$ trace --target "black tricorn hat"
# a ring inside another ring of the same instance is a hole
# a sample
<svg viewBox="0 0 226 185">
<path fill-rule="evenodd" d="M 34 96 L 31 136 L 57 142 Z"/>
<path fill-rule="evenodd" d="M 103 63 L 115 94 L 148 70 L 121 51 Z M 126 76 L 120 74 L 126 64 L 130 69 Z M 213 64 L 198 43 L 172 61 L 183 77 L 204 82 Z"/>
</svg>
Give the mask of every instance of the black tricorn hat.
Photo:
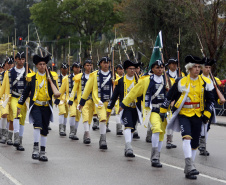
<svg viewBox="0 0 226 185">
<path fill-rule="evenodd" d="M 85 65 L 85 64 L 89 63 L 87 64 L 92 64 L 92 60 L 88 59 L 89 60 L 85 60 L 84 64 L 83 62 L 83 68 Z"/>
<path fill-rule="evenodd" d="M 118 64 L 116 67 L 117 70 L 118 68 L 123 69 L 123 68 L 122 64 Z"/>
<path fill-rule="evenodd" d="M 186 64 L 191 63 L 200 64 L 204 64 L 204 61 L 198 57 L 190 55 L 189 55 L 185 57 L 185 62 Z"/>
<path fill-rule="evenodd" d="M 151 70 L 155 65 L 162 66 L 164 67 L 164 64 L 161 60 L 156 60 L 151 66 Z"/>
<path fill-rule="evenodd" d="M 40 57 L 39 55 L 34 55 L 33 58 L 33 62 L 36 66 L 39 62 L 45 62 L 47 64 L 51 59 L 51 55 L 48 55 L 44 57 Z"/>
<path fill-rule="evenodd" d="M 136 63 L 129 60 L 125 60 L 127 61 L 124 61 L 123 66 L 124 69 L 126 69 L 131 66 L 134 66 L 136 68 L 140 66 L 140 63 Z"/>
<path fill-rule="evenodd" d="M 11 57 L 7 57 L 7 58 L 4 63 L 4 65 L 7 61 L 8 64 L 13 64 L 14 60 L 12 56 Z"/>
<path fill-rule="evenodd" d="M 69 65 L 66 63 L 62 63 L 61 66 L 61 68 L 66 69 L 68 69 Z"/>
<path fill-rule="evenodd" d="M 165 65 L 167 66 L 172 63 L 174 63 L 178 64 L 178 62 L 177 58 L 171 58 L 167 61 L 169 62 Z"/>
<path fill-rule="evenodd" d="M 17 53 L 15 57 L 16 58 L 20 58 L 18 59 L 25 58 L 26 58 L 25 53 L 24 51 L 19 51 L 21 52 L 17 52 Z"/>
<path fill-rule="evenodd" d="M 107 62 L 111 61 L 112 60 L 108 57 L 103 57 L 99 60 L 98 64 L 99 66 L 102 61 Z"/>
<path fill-rule="evenodd" d="M 74 62 L 72 65 L 71 69 L 73 69 L 73 67 L 80 68 L 80 66 L 81 68 L 80 63 Z"/>
<path fill-rule="evenodd" d="M 206 57 L 205 56 L 202 60 L 204 61 L 204 65 L 207 66 L 211 66 L 215 64 L 216 62 L 216 60 L 212 59 L 212 60 Z"/>
</svg>

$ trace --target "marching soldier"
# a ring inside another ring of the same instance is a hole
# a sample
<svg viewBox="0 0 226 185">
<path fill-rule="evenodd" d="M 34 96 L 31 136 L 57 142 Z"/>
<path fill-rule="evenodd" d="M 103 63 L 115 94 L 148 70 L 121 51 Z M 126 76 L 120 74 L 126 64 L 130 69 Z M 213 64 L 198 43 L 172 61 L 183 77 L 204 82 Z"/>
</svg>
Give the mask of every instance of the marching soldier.
<svg viewBox="0 0 226 185">
<path fill-rule="evenodd" d="M 2 129 L 2 138 L 0 141 L 0 143 L 4 144 L 6 143 L 9 145 L 13 145 L 12 139 L 13 133 L 13 121 L 7 121 L 9 120 L 9 116 L 7 116 L 11 113 L 10 106 L 10 91 L 9 82 L 5 81 L 5 84 L 9 84 L 7 85 L 7 89 L 1 88 L 2 96 L 1 95 L 2 99 L 1 112 L 2 113 L 1 117 Z M 3 80 L 5 76 L 9 76 L 8 75 L 8 70 L 12 68 L 13 66 L 14 59 L 12 57 L 8 57 L 4 63 L 3 65 L 4 71 L 2 74 L 2 79 Z M 2 85 L 3 85 L 3 81 L 2 81 Z M 6 78 L 9 79 L 8 77 Z"/>
<path fill-rule="evenodd" d="M 74 83 L 74 79 L 73 81 L 74 76 L 80 73 L 80 65 L 77 63 L 73 63 L 72 68 L 73 73 L 72 73 L 69 75 L 64 77 L 62 83 L 60 90 L 61 96 L 57 99 L 56 99 L 54 103 L 59 106 L 59 132 L 60 136 L 66 136 L 66 127 L 68 112 L 68 105 L 67 101 L 69 100 L 69 96 L 72 90 Z M 70 127 L 70 133 L 69 138 L 73 140 L 78 140 L 78 138 L 76 135 L 77 130 L 81 114 L 77 111 L 76 104 L 74 106 L 70 106 L 69 114 L 70 124 L 70 125 L 75 126 L 76 131 Z M 63 69 L 70 67 L 65 63 L 63 63 L 62 66 Z"/>
<path fill-rule="evenodd" d="M 21 109 L 29 95 L 30 94 L 29 117 L 29 121 L 34 127 L 34 144 L 33 148 L 32 159 L 42 161 L 49 161 L 45 154 L 48 131 L 49 121 L 53 122 L 53 118 L 52 101 L 53 92 L 51 84 L 52 80 L 49 76 L 46 75 L 46 66 L 50 59 L 49 55 L 45 57 L 41 57 L 35 54 L 33 58 L 33 63 L 35 64 L 37 69 L 37 73 L 28 73 L 27 78 L 28 83 L 25 90 L 24 90 L 22 95 L 19 100 L 17 105 L 17 109 L 18 115 L 21 113 Z M 39 148 L 39 141 L 40 143 L 40 151 Z"/>
<path fill-rule="evenodd" d="M 166 98 L 163 103 L 160 110 L 160 114 L 161 118 L 165 117 L 167 110 L 171 102 L 175 101 L 172 109 L 173 113 L 172 117 L 169 122 L 168 129 L 174 128 L 175 131 L 180 131 L 183 139 L 183 148 L 185 159 L 185 167 L 184 169 L 185 177 L 189 179 L 197 179 L 197 175 L 199 174 L 194 165 L 194 162 L 198 146 L 202 123 L 207 123 L 211 116 L 211 113 L 214 107 L 213 86 L 208 78 L 199 75 L 203 62 L 200 58 L 190 55 L 185 58 L 187 76 L 177 80 L 173 86 L 167 94 Z"/>
<path fill-rule="evenodd" d="M 211 113 L 211 117 L 208 123 L 206 124 L 202 124 L 202 126 L 199 146 L 198 150 L 200 151 L 200 155 L 205 156 L 209 156 L 209 152 L 206 150 L 206 146 L 208 135 L 209 130 L 212 123 L 216 123 L 216 116 L 215 107 Z M 208 58 L 203 58 L 204 63 L 205 62 L 203 67 L 202 70 L 202 76 L 208 78 L 211 82 L 213 85 L 213 82 L 210 77 L 211 68 L 216 62 L 215 60 L 211 60 Z M 213 91 L 215 102 L 221 105 L 225 102 L 220 102 L 220 100 L 217 95 L 215 87 Z M 221 81 L 218 78 L 214 77 L 218 85 L 221 85 Z"/>
<path fill-rule="evenodd" d="M 107 106 L 109 101 L 112 94 L 113 83 L 112 80 L 112 74 L 110 70 L 109 72 L 109 63 L 111 60 L 107 57 L 103 57 L 99 62 L 100 70 L 94 72 L 90 74 L 89 79 L 86 84 L 82 97 L 79 104 L 79 109 L 81 110 L 89 96 L 92 91 L 92 97 L 96 107 L 97 107 L 97 111 L 98 117 L 100 121 L 99 128 L 100 126 L 100 134 L 99 149 L 107 149 L 106 134 L 106 124 L 108 123 L 107 114 Z"/>
<path fill-rule="evenodd" d="M 64 63 L 62 63 L 60 71 L 61 71 L 60 75 L 58 77 L 58 86 L 59 90 L 62 84 L 63 78 L 67 76 L 68 70 L 68 66 L 69 68 L 68 64 Z"/>
<path fill-rule="evenodd" d="M 163 166 L 160 162 L 160 154 L 163 142 L 165 132 L 166 124 L 167 126 L 166 119 L 161 120 L 159 113 L 160 107 L 160 106 L 164 100 L 166 91 L 165 86 L 164 80 L 162 74 L 164 69 L 164 65 L 161 60 L 156 60 L 151 66 L 151 70 L 153 74 L 153 75 L 149 76 L 147 75 L 140 78 L 137 85 L 133 88 L 124 100 L 122 101 L 121 108 L 124 108 L 130 104 L 134 99 L 143 95 L 143 112 L 145 125 L 146 127 L 149 120 L 152 126 L 151 128 L 152 130 L 152 147 L 151 162 L 153 167 L 161 168 Z"/>
<path fill-rule="evenodd" d="M 92 62 L 91 60 L 87 60 L 83 63 L 84 73 L 77 74 L 74 78 L 74 86 L 72 91 L 70 95 L 69 106 L 73 106 L 73 104 L 78 112 L 77 105 L 81 98 L 85 88 L 85 86 L 89 78 L 91 72 Z M 89 144 L 91 143 L 90 134 L 90 125 L 92 121 L 94 108 L 94 103 L 92 99 L 92 95 L 90 94 L 82 110 L 82 117 L 84 129 L 83 143 L 85 144 Z M 77 133 L 77 129 L 76 127 L 76 131 Z"/>
<path fill-rule="evenodd" d="M 137 81 L 135 77 L 135 69 L 141 64 L 139 63 L 134 63 L 128 60 L 126 60 L 123 65 L 124 69 L 125 71 L 126 69 L 126 74 L 125 76 L 120 78 L 115 81 L 115 85 L 116 85 L 112 96 L 110 101 L 108 105 L 107 113 L 108 117 L 110 117 L 111 111 L 119 97 L 120 103 L 121 103 L 123 99 L 127 96 L 132 88 L 136 85 Z M 135 131 L 135 127 L 138 120 L 138 115 L 137 108 L 138 106 L 140 111 L 141 110 L 141 106 L 139 101 L 138 103 L 135 97 L 128 105 L 124 110 L 122 114 L 121 120 L 125 127 L 124 133 L 125 137 L 125 156 L 128 157 L 135 157 L 134 153 L 133 155 L 133 150 L 131 145 L 133 132 Z"/>
<path fill-rule="evenodd" d="M 175 82 L 175 81 L 179 76 L 178 64 L 178 60 L 175 58 L 171 58 L 167 61 L 169 62 L 165 65 L 169 68 L 168 69 L 166 72 L 167 75 L 170 80 L 169 83 L 171 83 L 171 87 Z M 169 149 L 178 147 L 176 145 L 172 144 L 173 137 L 173 133 L 172 129 L 168 129 L 167 127 L 167 131 L 166 148 Z M 169 113 L 167 118 L 170 119 L 170 118 L 172 114 L 170 108 L 169 109 L 168 113 Z M 183 78 L 184 75 L 185 77 L 184 73 L 181 73 Z"/>
<path fill-rule="evenodd" d="M 120 120 L 119 111 L 119 99 L 118 99 L 115 104 L 116 121 L 116 135 L 123 135 L 122 125 Z M 122 76 L 123 78 L 124 72 L 124 70 L 122 65 L 120 64 L 119 63 L 116 67 L 116 81 L 120 79 Z"/>
</svg>

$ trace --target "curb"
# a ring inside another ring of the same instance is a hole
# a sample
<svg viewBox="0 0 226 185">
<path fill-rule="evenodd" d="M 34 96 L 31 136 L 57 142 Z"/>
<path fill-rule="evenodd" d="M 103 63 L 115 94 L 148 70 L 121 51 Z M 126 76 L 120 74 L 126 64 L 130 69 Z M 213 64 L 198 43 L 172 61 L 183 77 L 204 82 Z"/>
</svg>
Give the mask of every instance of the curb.
<svg viewBox="0 0 226 185">
<path fill-rule="evenodd" d="M 219 122 L 212 125 L 222 126 L 226 127 L 226 123 Z"/>
</svg>

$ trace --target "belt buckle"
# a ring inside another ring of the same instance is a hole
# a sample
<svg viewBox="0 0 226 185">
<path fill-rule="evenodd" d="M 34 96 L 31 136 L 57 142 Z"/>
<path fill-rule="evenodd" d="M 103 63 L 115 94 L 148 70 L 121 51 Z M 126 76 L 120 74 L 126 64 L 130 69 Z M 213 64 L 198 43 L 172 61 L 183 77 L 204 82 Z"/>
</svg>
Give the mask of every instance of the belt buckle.
<svg viewBox="0 0 226 185">
<path fill-rule="evenodd" d="M 193 107 L 194 108 L 196 109 L 196 107 L 197 109 L 199 104 L 194 104 Z"/>
</svg>

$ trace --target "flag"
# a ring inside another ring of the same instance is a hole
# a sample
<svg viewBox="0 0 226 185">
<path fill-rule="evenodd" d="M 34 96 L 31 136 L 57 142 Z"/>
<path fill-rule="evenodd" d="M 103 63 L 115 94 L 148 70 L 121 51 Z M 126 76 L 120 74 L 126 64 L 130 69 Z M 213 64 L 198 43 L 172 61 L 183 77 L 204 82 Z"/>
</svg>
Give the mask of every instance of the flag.
<svg viewBox="0 0 226 185">
<path fill-rule="evenodd" d="M 152 70 L 151 69 L 151 65 L 157 60 L 161 60 L 161 54 L 160 49 L 164 48 L 163 47 L 162 38 L 162 31 L 160 31 L 157 36 L 155 43 L 155 45 L 153 49 L 152 55 L 149 63 L 148 71 Z"/>
</svg>

